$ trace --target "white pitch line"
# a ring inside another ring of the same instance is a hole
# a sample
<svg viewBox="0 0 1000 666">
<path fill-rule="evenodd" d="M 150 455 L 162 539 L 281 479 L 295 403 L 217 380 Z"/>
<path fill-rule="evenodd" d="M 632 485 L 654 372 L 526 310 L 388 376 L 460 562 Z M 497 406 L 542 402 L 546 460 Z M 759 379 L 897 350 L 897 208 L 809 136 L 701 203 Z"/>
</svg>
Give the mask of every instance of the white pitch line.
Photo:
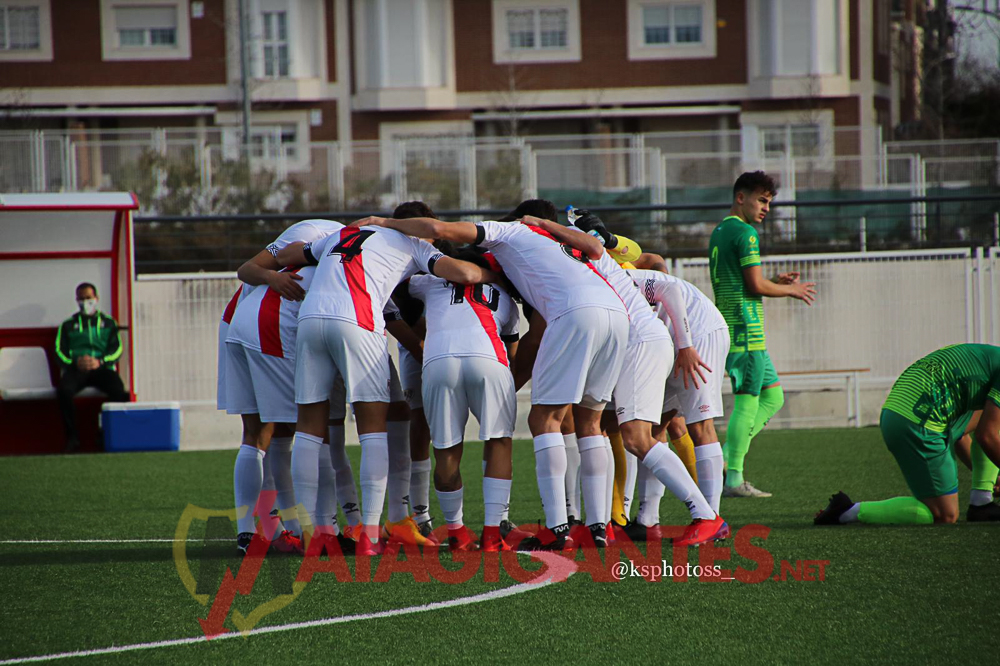
<svg viewBox="0 0 1000 666">
<path fill-rule="evenodd" d="M 177 539 L 167 538 L 153 538 L 149 539 L 91 539 L 69 540 L 0 540 L 0 545 L 7 544 L 19 544 L 23 545 L 38 544 L 87 544 L 110 543 L 117 544 L 140 543 L 173 543 Z M 231 540 L 221 539 L 186 539 L 185 542 L 222 542 Z"/>
<path fill-rule="evenodd" d="M 566 580 L 577 568 L 573 562 L 555 553 L 533 552 L 529 554 L 549 566 L 544 572 L 532 580 L 505 588 L 475 595 L 422 605 L 371 613 L 326 618 L 317 620 L 256 628 L 246 632 L 246 636 L 283 632 L 338 624 L 356 621 L 387 618 L 457 607 L 510 597 Z M 103 655 L 201 643 L 209 641 L 204 635 L 192 637 L 110 647 L 0 660 L 0 666 L 81 657 Z M 231 632 L 212 637 L 213 641 L 244 637 L 241 632 Z"/>
</svg>

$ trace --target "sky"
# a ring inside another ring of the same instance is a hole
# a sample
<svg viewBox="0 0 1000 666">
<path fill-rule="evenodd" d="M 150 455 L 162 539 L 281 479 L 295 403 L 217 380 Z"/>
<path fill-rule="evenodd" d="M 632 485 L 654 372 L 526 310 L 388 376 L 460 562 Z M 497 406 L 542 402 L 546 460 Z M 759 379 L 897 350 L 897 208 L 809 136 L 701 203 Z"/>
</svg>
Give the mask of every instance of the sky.
<svg viewBox="0 0 1000 666">
<path fill-rule="evenodd" d="M 979 12 L 956 10 L 952 13 L 958 25 L 958 35 L 956 39 L 956 48 L 960 58 L 966 58 L 981 65 L 995 70 L 1000 68 L 1000 0 L 987 0 L 985 4 L 993 13 L 991 17 Z M 983 0 L 950 0 L 951 7 L 966 6 L 982 8 L 984 4 Z"/>
</svg>

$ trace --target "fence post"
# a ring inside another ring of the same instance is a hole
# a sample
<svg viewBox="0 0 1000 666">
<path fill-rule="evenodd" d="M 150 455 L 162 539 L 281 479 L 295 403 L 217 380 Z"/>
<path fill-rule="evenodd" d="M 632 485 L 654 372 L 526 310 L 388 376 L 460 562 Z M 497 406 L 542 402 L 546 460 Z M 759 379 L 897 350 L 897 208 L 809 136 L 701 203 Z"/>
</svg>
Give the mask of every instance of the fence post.
<svg viewBox="0 0 1000 666">
<path fill-rule="evenodd" d="M 993 230 L 993 247 L 1000 246 L 1000 212 L 994 213 Z"/>
<path fill-rule="evenodd" d="M 867 230 L 866 217 L 861 215 L 859 222 L 859 230 L 860 252 L 867 252 Z"/>
</svg>

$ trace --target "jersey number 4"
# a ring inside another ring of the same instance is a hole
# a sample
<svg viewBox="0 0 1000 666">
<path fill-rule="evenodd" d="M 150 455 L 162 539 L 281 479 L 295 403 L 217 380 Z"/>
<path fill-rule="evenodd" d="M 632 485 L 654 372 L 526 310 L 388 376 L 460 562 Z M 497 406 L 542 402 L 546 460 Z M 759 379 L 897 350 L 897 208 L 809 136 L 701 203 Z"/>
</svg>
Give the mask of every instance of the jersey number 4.
<svg viewBox="0 0 1000 666">
<path fill-rule="evenodd" d="M 472 285 L 465 285 L 452 283 L 453 289 L 453 293 L 452 304 L 460 304 L 464 303 L 466 297 L 473 301 L 486 307 L 492 312 L 496 312 L 499 308 L 500 296 L 498 291 L 487 285 L 480 284 Z M 489 288 L 489 298 L 485 297 L 484 288 Z"/>
<path fill-rule="evenodd" d="M 361 254 L 363 245 L 367 239 L 373 235 L 376 231 L 369 229 L 359 229 L 357 232 L 343 238 L 330 250 L 329 255 L 337 254 L 341 254 L 341 263 L 349 263 Z"/>
</svg>

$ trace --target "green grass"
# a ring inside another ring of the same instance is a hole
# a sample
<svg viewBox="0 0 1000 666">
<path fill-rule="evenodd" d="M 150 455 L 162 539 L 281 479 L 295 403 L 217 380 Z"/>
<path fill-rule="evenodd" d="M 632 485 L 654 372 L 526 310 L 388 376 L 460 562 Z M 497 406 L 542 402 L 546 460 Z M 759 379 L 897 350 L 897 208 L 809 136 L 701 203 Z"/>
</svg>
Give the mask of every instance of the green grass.
<svg viewBox="0 0 1000 666">
<path fill-rule="evenodd" d="M 358 660 L 398 663 L 455 662 L 664 662 L 727 661 L 741 663 L 954 663 L 1000 652 L 996 618 L 1000 525 L 814 528 L 810 519 L 839 488 L 857 499 L 879 499 L 907 493 L 905 484 L 875 429 L 772 432 L 756 439 L 747 462 L 748 479 L 775 494 L 768 500 L 723 500 L 722 513 L 735 529 L 754 523 L 771 528 L 766 540 L 753 540 L 779 561 L 827 560 L 826 581 L 767 580 L 759 584 L 628 580 L 595 583 L 586 573 L 512 597 L 429 612 L 136 652 L 82 657 L 88 663 L 259 663 L 263 660 L 318 663 Z M 0 591 L 3 601 L 0 659 L 198 636 L 207 610 L 188 594 L 175 567 L 171 543 L 33 544 L 0 544 Z M 231 508 L 233 452 L 0 458 L 5 500 L 2 540 L 172 538 L 186 504 L 220 510 Z M 338 583 L 331 574 L 318 574 L 294 602 L 260 621 L 265 626 L 400 608 L 471 595 L 516 584 L 502 572 L 498 582 L 484 582 L 482 568 L 468 584 L 416 583 L 411 576 L 396 573 L 388 583 Z M 231 543 L 195 542 L 186 547 L 192 573 L 214 599 L 224 566 L 238 567 Z M 541 516 L 529 443 L 516 443 L 511 517 L 531 523 Z M 273 580 L 298 569 L 298 560 L 267 558 L 252 595 L 236 598 L 233 608 L 245 613 L 273 597 Z M 465 453 L 466 522 L 475 528 L 481 526 L 480 444 L 469 444 Z M 667 494 L 660 510 L 663 523 L 685 524 L 687 511 Z M 733 552 L 733 560 L 719 562 L 723 568 L 756 567 Z M 961 478 L 961 504 L 968 500 L 968 473 Z M 205 522 L 194 523 L 191 538 L 205 536 Z M 359 448 L 349 449 L 357 470 Z M 525 568 L 539 567 L 521 555 Z"/>
</svg>

